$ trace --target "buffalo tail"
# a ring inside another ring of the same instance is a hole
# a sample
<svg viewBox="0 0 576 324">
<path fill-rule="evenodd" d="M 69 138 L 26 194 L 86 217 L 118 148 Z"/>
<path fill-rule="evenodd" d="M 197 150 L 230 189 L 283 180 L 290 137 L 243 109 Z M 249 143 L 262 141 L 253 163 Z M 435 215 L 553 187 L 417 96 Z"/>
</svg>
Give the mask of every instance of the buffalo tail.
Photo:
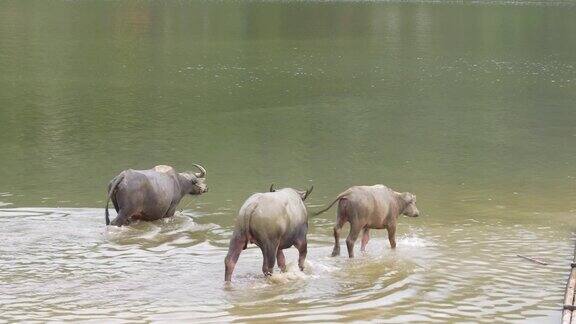
<svg viewBox="0 0 576 324">
<path fill-rule="evenodd" d="M 106 225 L 110 224 L 109 214 L 109 210 L 108 209 L 110 200 L 112 196 L 115 192 L 118 185 L 122 180 L 123 180 L 124 176 L 121 172 L 121 174 L 114 178 L 109 188 L 106 204 L 105 211 L 105 219 Z"/>
<path fill-rule="evenodd" d="M 342 198 L 340 195 L 339 195 L 329 206 L 324 209 L 314 213 L 314 217 L 315 216 L 319 215 L 325 212 L 331 208 L 334 204 Z"/>
</svg>

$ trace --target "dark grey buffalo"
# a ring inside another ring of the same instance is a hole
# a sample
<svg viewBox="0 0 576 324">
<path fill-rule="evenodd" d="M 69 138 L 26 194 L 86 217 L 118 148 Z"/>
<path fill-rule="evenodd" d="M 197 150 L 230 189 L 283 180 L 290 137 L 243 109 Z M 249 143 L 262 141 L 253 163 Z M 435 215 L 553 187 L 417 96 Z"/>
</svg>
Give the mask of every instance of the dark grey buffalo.
<svg viewBox="0 0 576 324">
<path fill-rule="evenodd" d="M 318 215 L 328 210 L 338 201 L 337 221 L 334 230 L 335 245 L 331 256 L 336 256 L 340 254 L 339 236 L 341 229 L 346 222 L 350 222 L 350 231 L 346 241 L 349 258 L 354 258 L 354 244 L 361 230 L 363 230 L 363 235 L 361 243 L 361 251 L 365 251 L 365 247 L 369 240 L 369 229 L 387 229 L 389 241 L 392 248 L 396 247 L 395 235 L 398 216 L 401 214 L 412 217 L 419 217 L 419 212 L 416 206 L 416 196 L 408 192 L 400 193 L 393 190 L 381 184 L 370 186 L 355 186 L 348 189 L 337 196 L 336 200 L 323 210 L 316 213 Z"/>
<path fill-rule="evenodd" d="M 135 220 L 151 221 L 173 216 L 176 210 L 177 205 L 186 194 L 199 195 L 208 191 L 205 183 L 206 171 L 202 166 L 194 164 L 201 172 L 186 172 L 178 173 L 170 166 L 160 165 L 148 170 L 127 170 L 123 171 L 111 181 L 108 187 L 108 196 L 105 213 L 107 226 L 110 224 L 108 209 L 109 202 L 111 199 L 118 215 L 111 224 L 118 226 L 126 225 Z"/>
<path fill-rule="evenodd" d="M 285 257 L 282 250 L 294 246 L 299 250 L 299 266 L 302 271 L 307 252 L 307 238 L 308 220 L 306 208 L 303 202 L 311 192 L 312 188 L 306 191 L 300 191 L 289 188 L 274 190 L 271 185 L 270 192 L 254 194 L 248 198 L 239 211 L 233 235 L 230 241 L 229 250 L 225 260 L 225 281 L 230 282 L 237 261 L 242 250 L 246 249 L 248 243 L 255 243 L 261 250 L 263 254 L 263 262 L 262 271 L 267 276 L 271 275 L 276 261 L 282 272 L 286 270 Z"/>
</svg>

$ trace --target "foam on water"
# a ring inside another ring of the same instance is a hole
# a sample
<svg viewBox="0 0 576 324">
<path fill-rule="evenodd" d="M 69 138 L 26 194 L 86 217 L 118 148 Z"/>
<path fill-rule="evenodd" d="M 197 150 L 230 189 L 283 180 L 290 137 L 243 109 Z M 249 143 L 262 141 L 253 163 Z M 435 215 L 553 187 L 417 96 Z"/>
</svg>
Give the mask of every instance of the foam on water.
<svg viewBox="0 0 576 324">
<path fill-rule="evenodd" d="M 285 272 L 275 272 L 271 276 L 267 278 L 268 283 L 273 284 L 289 284 L 293 281 L 300 280 L 305 280 L 315 278 L 337 270 L 337 268 L 328 264 L 324 264 L 319 261 L 314 261 L 306 260 L 305 264 L 304 271 L 300 270 L 297 262 L 293 262 L 287 263 L 287 268 Z"/>
</svg>

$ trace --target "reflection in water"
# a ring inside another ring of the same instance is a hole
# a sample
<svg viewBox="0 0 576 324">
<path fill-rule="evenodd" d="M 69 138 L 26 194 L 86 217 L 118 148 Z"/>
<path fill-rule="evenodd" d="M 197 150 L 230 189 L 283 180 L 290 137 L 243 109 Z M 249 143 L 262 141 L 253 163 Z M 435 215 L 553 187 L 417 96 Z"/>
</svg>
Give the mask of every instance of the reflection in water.
<svg viewBox="0 0 576 324">
<path fill-rule="evenodd" d="M 0 232 L 5 242 L 0 248 L 0 280 L 4 293 L 0 300 L 3 320 L 46 320 L 115 318 L 136 320 L 201 319 L 225 320 L 238 319 L 294 319 L 307 321 L 379 318 L 393 321 L 410 320 L 465 320 L 479 317 L 494 321 L 557 316 L 558 297 L 561 293 L 567 255 L 571 253 L 571 243 L 557 240 L 558 230 L 538 225 L 504 225 L 470 219 L 458 225 L 447 226 L 434 220 L 423 227 L 410 225 L 410 219 L 403 217 L 397 251 L 391 251 L 383 233 L 375 233 L 366 253 L 360 253 L 357 258 L 329 257 L 332 244 L 328 229 L 311 226 L 308 261 L 304 272 L 298 271 L 296 250 L 287 250 L 288 270 L 266 279 L 261 273 L 261 252 L 253 246 L 242 254 L 233 283 L 227 286 L 223 281 L 223 260 L 228 248 L 220 243 L 230 237 L 232 229 L 202 222 L 208 216 L 186 212 L 170 219 L 149 223 L 142 222 L 123 228 L 105 227 L 102 222 L 103 209 L 12 208 L 0 210 Z M 539 266 L 516 257 L 516 253 L 536 255 L 548 261 L 550 266 Z"/>
</svg>

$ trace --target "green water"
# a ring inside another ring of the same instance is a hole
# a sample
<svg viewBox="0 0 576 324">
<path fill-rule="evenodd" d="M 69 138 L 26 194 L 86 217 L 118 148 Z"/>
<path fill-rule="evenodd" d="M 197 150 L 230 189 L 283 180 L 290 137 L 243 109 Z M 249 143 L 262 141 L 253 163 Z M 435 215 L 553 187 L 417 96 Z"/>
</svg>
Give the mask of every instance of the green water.
<svg viewBox="0 0 576 324">
<path fill-rule="evenodd" d="M 0 234 L 7 243 L 0 247 L 0 288 L 11 298 L 0 299 L 0 320 L 116 318 L 127 320 L 209 319 L 214 321 L 288 319 L 308 321 L 377 319 L 392 321 L 416 320 L 557 321 L 574 241 L 576 206 L 576 3 L 569 1 L 414 2 L 104 1 L 1 1 L 0 6 L 0 206 Z M 265 190 L 270 186 L 316 187 L 307 204 L 314 211 L 351 185 L 383 183 L 395 189 L 417 193 L 421 218 L 400 220 L 399 253 L 390 252 L 384 233 L 376 234 L 368 253 L 355 261 L 329 258 L 334 214 L 328 213 L 311 220 L 309 261 L 311 270 L 302 275 L 296 270 L 274 282 L 260 277 L 260 251 L 252 248 L 239 257 L 237 287 L 231 291 L 222 288 L 223 260 L 237 209 L 251 193 Z M 108 180 L 125 168 L 143 169 L 166 163 L 180 170 L 192 169 L 192 163 L 202 163 L 208 170 L 209 193 L 182 201 L 183 215 L 172 223 L 142 224 L 119 233 L 104 229 L 103 207 Z M 515 254 L 537 255 L 550 263 L 546 268 L 519 258 Z M 104 272 L 117 277 L 108 285 L 94 286 Z M 163 273 L 171 278 L 154 286 L 150 281 Z M 32 248 L 37 262 L 26 261 Z M 113 260 L 122 257 L 122 272 Z M 166 262 L 158 253 L 175 257 Z"/>
</svg>

